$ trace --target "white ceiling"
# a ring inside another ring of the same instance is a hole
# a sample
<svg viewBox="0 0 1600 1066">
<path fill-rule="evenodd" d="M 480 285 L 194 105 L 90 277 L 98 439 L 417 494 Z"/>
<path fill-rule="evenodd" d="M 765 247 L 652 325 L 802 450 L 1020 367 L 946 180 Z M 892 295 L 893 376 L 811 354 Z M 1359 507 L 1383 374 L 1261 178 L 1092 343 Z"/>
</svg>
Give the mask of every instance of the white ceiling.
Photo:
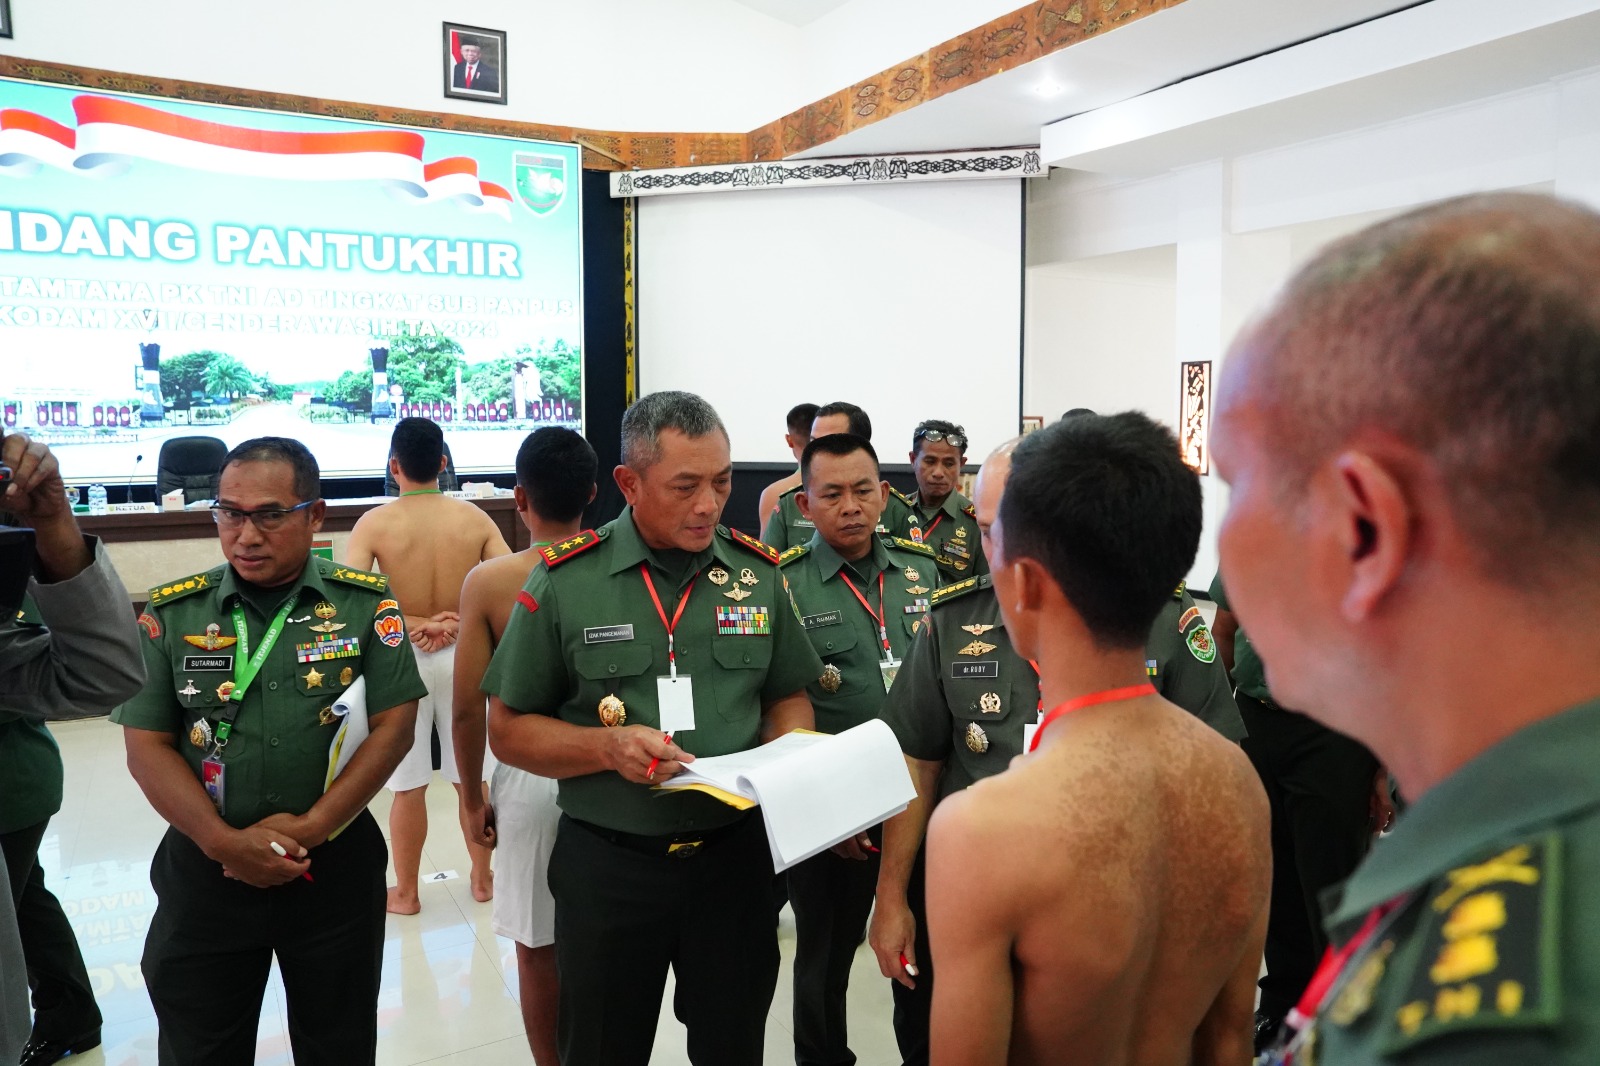
<svg viewBox="0 0 1600 1066">
<path fill-rule="evenodd" d="M 1064 118 L 1126 100 L 1181 80 L 1413 5 L 1418 0 L 1188 0 L 1182 4 L 896 115 L 801 154 L 812 157 L 1038 144 L 1041 127 Z M 811 7 L 830 6 L 826 0 L 738 0 L 753 6 Z M 1059 94 L 1045 98 L 1034 90 L 1047 82 L 1063 87 Z"/>
<path fill-rule="evenodd" d="M 803 27 L 845 4 L 849 0 L 732 0 L 740 5 L 797 27 Z"/>
</svg>

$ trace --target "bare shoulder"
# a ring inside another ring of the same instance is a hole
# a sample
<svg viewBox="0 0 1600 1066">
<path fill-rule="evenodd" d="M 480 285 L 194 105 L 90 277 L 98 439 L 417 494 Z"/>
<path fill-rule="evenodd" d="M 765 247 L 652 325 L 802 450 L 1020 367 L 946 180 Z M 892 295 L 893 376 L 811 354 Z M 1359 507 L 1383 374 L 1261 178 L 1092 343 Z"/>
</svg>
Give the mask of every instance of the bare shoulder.
<svg viewBox="0 0 1600 1066">
<path fill-rule="evenodd" d="M 526 583 L 529 576 L 540 560 L 535 551 L 530 550 L 493 558 L 480 562 L 469 571 L 463 585 L 463 607 L 470 599 L 486 603 L 502 600 L 509 602 Z"/>
</svg>

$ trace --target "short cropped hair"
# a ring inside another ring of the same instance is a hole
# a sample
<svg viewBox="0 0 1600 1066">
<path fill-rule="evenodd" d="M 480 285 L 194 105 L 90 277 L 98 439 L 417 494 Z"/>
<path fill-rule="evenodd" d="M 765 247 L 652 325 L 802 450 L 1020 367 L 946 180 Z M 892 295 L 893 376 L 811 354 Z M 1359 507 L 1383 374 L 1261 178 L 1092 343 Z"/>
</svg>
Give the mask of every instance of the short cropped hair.
<svg viewBox="0 0 1600 1066">
<path fill-rule="evenodd" d="M 595 489 L 598 461 L 595 450 L 583 436 L 565 427 L 545 426 L 529 434 L 520 446 L 516 459 L 516 481 L 527 495 L 530 507 L 541 519 L 551 522 L 571 522 L 581 516 Z"/>
<path fill-rule="evenodd" d="M 860 407 L 849 402 L 837 401 L 820 406 L 815 413 L 814 419 L 835 415 L 845 415 L 848 421 L 848 432 L 869 441 L 872 436 L 872 424 L 868 414 Z"/>
<path fill-rule="evenodd" d="M 968 438 L 964 427 L 949 421 L 934 419 L 921 421 L 913 430 L 912 451 L 914 455 L 920 453 L 926 435 L 929 431 L 938 432 L 947 444 L 952 436 L 960 439 L 962 443 L 958 451 L 964 455 L 967 449 Z"/>
<path fill-rule="evenodd" d="M 1084 415 L 1093 415 L 1097 412 L 1088 408 L 1079 407 L 1067 410 L 1061 417 L 1063 420 L 1078 417 Z"/>
<path fill-rule="evenodd" d="M 811 480 L 810 474 L 814 455 L 825 454 L 844 457 L 858 452 L 866 452 L 872 460 L 875 472 L 881 477 L 878 455 L 868 439 L 849 433 L 839 433 L 826 435 L 812 439 L 804 449 L 801 458 L 802 485 L 808 492 Z"/>
<path fill-rule="evenodd" d="M 397 422 L 391 436 L 390 455 L 396 459 L 406 478 L 414 482 L 433 482 L 438 478 L 444 453 L 444 440 L 441 427 L 430 419 L 419 417 L 406 417 Z"/>
<path fill-rule="evenodd" d="M 1431 457 L 1450 489 L 1455 515 L 1483 567 L 1514 580 L 1552 577 L 1552 567 L 1600 565 L 1600 214 L 1578 205 L 1534 194 L 1502 193 L 1455 198 L 1376 225 L 1329 246 L 1293 277 L 1263 321 L 1244 334 L 1239 347 L 1261 354 L 1262 376 L 1249 380 L 1249 392 L 1283 429 L 1274 442 L 1275 486 L 1291 505 L 1302 497 L 1306 473 L 1362 431 L 1390 434 Z"/>
<path fill-rule="evenodd" d="M 722 421 L 710 404 L 698 395 L 681 391 L 660 391 L 641 397 L 624 414 L 621 423 L 621 463 L 641 474 L 659 460 L 661 452 L 659 437 L 663 430 L 674 429 L 693 439 L 719 432 L 726 440 L 728 435 Z"/>
<path fill-rule="evenodd" d="M 1101 647 L 1123 649 L 1145 646 L 1156 618 L 1194 562 L 1202 528 L 1202 493 L 1197 475 L 1181 461 L 1178 442 L 1170 430 L 1141 413 L 1131 411 L 1109 416 L 1085 415 L 1057 422 L 1024 438 L 1016 448 L 1000 505 L 1003 556 L 1007 562 L 1027 557 L 1043 565 Z"/>
<path fill-rule="evenodd" d="M 249 439 L 233 448 L 224 458 L 219 468 L 219 473 L 235 463 L 256 462 L 281 462 L 289 464 L 293 470 L 293 490 L 299 503 L 320 499 L 320 468 L 314 457 L 302 442 L 292 438 L 271 436 Z"/>
<path fill-rule="evenodd" d="M 801 403 L 791 408 L 787 414 L 786 421 L 787 429 L 791 434 L 809 436 L 810 430 L 820 406 L 812 403 Z"/>
</svg>

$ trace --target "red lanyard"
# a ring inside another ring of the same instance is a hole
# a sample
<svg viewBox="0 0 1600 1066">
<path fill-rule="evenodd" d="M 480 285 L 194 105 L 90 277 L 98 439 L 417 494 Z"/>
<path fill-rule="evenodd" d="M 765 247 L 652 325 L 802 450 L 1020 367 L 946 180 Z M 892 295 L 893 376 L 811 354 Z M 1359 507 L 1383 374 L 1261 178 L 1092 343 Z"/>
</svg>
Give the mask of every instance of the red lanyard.
<svg viewBox="0 0 1600 1066">
<path fill-rule="evenodd" d="M 1157 690 L 1149 682 L 1093 693 L 1062 703 L 1047 714 L 1041 722 L 1034 734 L 1030 752 L 1036 750 L 1047 728 L 1059 717 L 1090 706 L 1131 699 L 1143 696 L 1156 694 Z"/>
<path fill-rule="evenodd" d="M 945 516 L 942 511 L 934 518 L 933 522 L 923 531 L 923 537 L 930 537 Z"/>
<path fill-rule="evenodd" d="M 884 603 L 884 573 L 880 571 L 878 583 L 880 604 L 879 612 L 874 612 L 867 600 L 845 573 L 841 570 L 840 575 L 855 596 L 874 621 L 878 624 L 885 660 L 889 662 L 893 658 L 886 627 L 886 613 Z"/>
<path fill-rule="evenodd" d="M 1042 693 L 1042 688 L 1038 697 L 1037 713 L 1040 717 L 1040 727 L 1042 728 L 1044 712 Z M 1037 683 L 1039 679 L 1039 670 L 1037 662 L 1033 660 L 1028 660 L 1029 664 L 1035 672 Z"/>
<path fill-rule="evenodd" d="M 683 613 L 694 583 L 700 574 L 698 570 L 685 588 L 670 624 L 648 569 L 648 564 L 641 563 L 641 572 L 662 623 L 666 630 L 668 642 L 669 676 L 676 678 L 674 639 L 674 631 Z"/>
<path fill-rule="evenodd" d="M 1339 978 L 1353 958 L 1372 938 L 1381 924 L 1405 899 L 1405 895 L 1400 895 L 1373 908 L 1356 934 L 1342 947 L 1336 950 L 1330 945 L 1301 998 L 1288 1019 L 1291 1025 L 1298 1029 L 1314 1017 Z"/>
</svg>

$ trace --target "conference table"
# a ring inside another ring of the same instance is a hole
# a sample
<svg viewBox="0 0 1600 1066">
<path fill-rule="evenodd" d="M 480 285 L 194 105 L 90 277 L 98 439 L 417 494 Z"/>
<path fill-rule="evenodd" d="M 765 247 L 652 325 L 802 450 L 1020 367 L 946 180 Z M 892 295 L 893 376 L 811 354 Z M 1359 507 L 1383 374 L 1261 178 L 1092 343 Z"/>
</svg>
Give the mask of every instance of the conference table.
<svg viewBox="0 0 1600 1066">
<path fill-rule="evenodd" d="M 134 603 L 143 603 L 150 587 L 216 566 L 224 562 L 216 526 L 208 509 L 198 508 L 179 511 L 147 512 L 116 512 L 100 515 L 77 515 L 80 528 L 101 538 Z M 363 513 L 392 501 L 393 497 L 330 499 L 321 532 L 314 539 L 318 546 L 331 547 L 335 559 L 342 562 L 350 531 Z M 517 514 L 511 495 L 466 499 L 488 514 L 514 552 L 530 547 L 530 535 Z"/>
</svg>

